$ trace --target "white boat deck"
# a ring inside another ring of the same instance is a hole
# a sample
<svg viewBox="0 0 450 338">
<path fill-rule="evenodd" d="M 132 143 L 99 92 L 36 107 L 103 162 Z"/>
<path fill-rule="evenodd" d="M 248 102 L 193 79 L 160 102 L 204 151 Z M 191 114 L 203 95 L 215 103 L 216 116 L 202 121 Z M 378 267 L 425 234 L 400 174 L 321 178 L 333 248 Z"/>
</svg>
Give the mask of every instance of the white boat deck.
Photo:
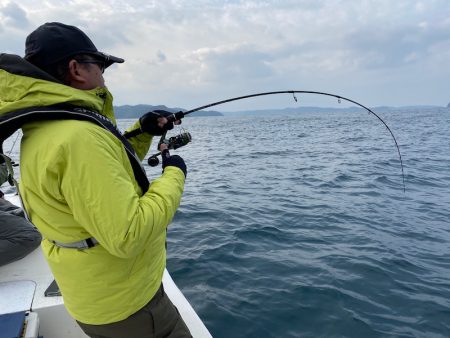
<svg viewBox="0 0 450 338">
<path fill-rule="evenodd" d="M 63 298 L 59 296 L 45 297 L 44 293 L 54 278 L 39 247 L 27 256 L 15 262 L 0 267 L 0 314 L 26 310 L 31 310 L 38 313 L 40 324 L 39 334 L 46 338 L 83 338 L 87 337 L 67 312 L 64 306 Z M 163 279 L 164 290 L 179 311 L 190 330 L 194 338 L 212 338 L 210 333 L 187 300 L 178 288 L 166 270 Z M 17 196 L 6 197 L 13 203 L 18 204 Z"/>
</svg>

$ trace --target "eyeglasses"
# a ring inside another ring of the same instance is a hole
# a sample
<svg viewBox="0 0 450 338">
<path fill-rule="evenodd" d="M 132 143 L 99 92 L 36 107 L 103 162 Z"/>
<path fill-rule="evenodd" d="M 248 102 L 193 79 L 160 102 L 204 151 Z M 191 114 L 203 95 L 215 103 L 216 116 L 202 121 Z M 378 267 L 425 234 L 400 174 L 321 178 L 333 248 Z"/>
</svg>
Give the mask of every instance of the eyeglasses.
<svg viewBox="0 0 450 338">
<path fill-rule="evenodd" d="M 104 73 L 106 66 L 105 62 L 100 60 L 84 59 L 75 59 L 78 63 L 83 64 L 96 64 L 98 65 L 100 69 L 102 74 Z"/>
</svg>

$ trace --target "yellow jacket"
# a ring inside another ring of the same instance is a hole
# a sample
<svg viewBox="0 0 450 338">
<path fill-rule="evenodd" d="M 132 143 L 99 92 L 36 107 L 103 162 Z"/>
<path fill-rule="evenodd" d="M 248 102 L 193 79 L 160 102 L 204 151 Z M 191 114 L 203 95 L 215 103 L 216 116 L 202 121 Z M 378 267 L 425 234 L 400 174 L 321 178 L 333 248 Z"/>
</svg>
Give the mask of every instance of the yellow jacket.
<svg viewBox="0 0 450 338">
<path fill-rule="evenodd" d="M 32 221 L 43 235 L 42 249 L 61 290 L 67 310 L 76 320 L 88 324 L 104 324 L 123 320 L 140 309 L 153 297 L 161 282 L 166 260 L 165 244 L 166 228 L 171 221 L 180 203 L 185 180 L 183 172 L 178 167 L 167 167 L 162 175 L 152 182 L 148 191 L 143 192 L 136 182 L 131 165 L 121 142 L 110 132 L 90 122 L 74 120 L 28 122 L 23 128 L 20 163 L 21 167 L 20 190 L 27 210 Z M 105 87 L 87 91 L 78 90 L 55 82 L 17 74 L 5 67 L 0 58 L 0 115 L 22 108 L 68 103 L 96 111 L 114 121 L 111 95 Z M 57 247 L 50 240 L 66 243 L 75 242 L 90 237 L 96 238 L 100 245 L 84 250 L 70 249 Z M 130 140 L 141 160 L 147 153 L 152 137 L 143 134 Z M 23 60 L 25 69 L 31 66 Z"/>
</svg>

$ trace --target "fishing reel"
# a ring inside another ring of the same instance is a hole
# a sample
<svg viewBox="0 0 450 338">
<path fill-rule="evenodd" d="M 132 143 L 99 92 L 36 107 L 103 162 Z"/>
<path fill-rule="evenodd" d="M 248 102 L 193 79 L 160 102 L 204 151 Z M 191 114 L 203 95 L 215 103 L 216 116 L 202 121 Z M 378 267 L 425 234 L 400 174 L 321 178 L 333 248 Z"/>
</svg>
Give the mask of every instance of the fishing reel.
<svg viewBox="0 0 450 338">
<path fill-rule="evenodd" d="M 164 136 L 163 136 L 158 144 L 158 149 L 162 143 L 167 145 L 169 150 L 172 149 L 177 149 L 186 145 L 193 140 L 190 133 L 186 131 L 184 131 L 178 135 L 168 138 L 170 139 L 165 139 Z M 159 152 L 148 158 L 148 162 L 149 166 L 153 167 L 157 166 L 160 162 L 158 156 L 162 154 Z"/>
</svg>

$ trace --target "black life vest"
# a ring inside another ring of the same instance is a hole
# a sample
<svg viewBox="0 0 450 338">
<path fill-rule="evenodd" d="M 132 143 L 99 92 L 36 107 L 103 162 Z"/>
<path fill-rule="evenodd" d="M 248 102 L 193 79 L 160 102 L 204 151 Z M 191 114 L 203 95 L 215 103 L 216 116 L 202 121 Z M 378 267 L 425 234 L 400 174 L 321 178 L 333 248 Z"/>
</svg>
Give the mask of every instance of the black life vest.
<svg viewBox="0 0 450 338">
<path fill-rule="evenodd" d="M 3 142 L 26 123 L 37 121 L 70 119 L 88 121 L 92 122 L 109 131 L 121 141 L 124 146 L 133 170 L 135 177 L 144 194 L 148 189 L 150 184 L 140 160 L 137 156 L 133 148 L 126 138 L 121 133 L 108 118 L 98 113 L 80 107 L 76 107 L 65 105 L 57 105 L 46 107 L 35 107 L 14 111 L 0 116 L 0 151 L 3 155 Z M 0 155 L 0 161 L 4 160 Z"/>
</svg>

